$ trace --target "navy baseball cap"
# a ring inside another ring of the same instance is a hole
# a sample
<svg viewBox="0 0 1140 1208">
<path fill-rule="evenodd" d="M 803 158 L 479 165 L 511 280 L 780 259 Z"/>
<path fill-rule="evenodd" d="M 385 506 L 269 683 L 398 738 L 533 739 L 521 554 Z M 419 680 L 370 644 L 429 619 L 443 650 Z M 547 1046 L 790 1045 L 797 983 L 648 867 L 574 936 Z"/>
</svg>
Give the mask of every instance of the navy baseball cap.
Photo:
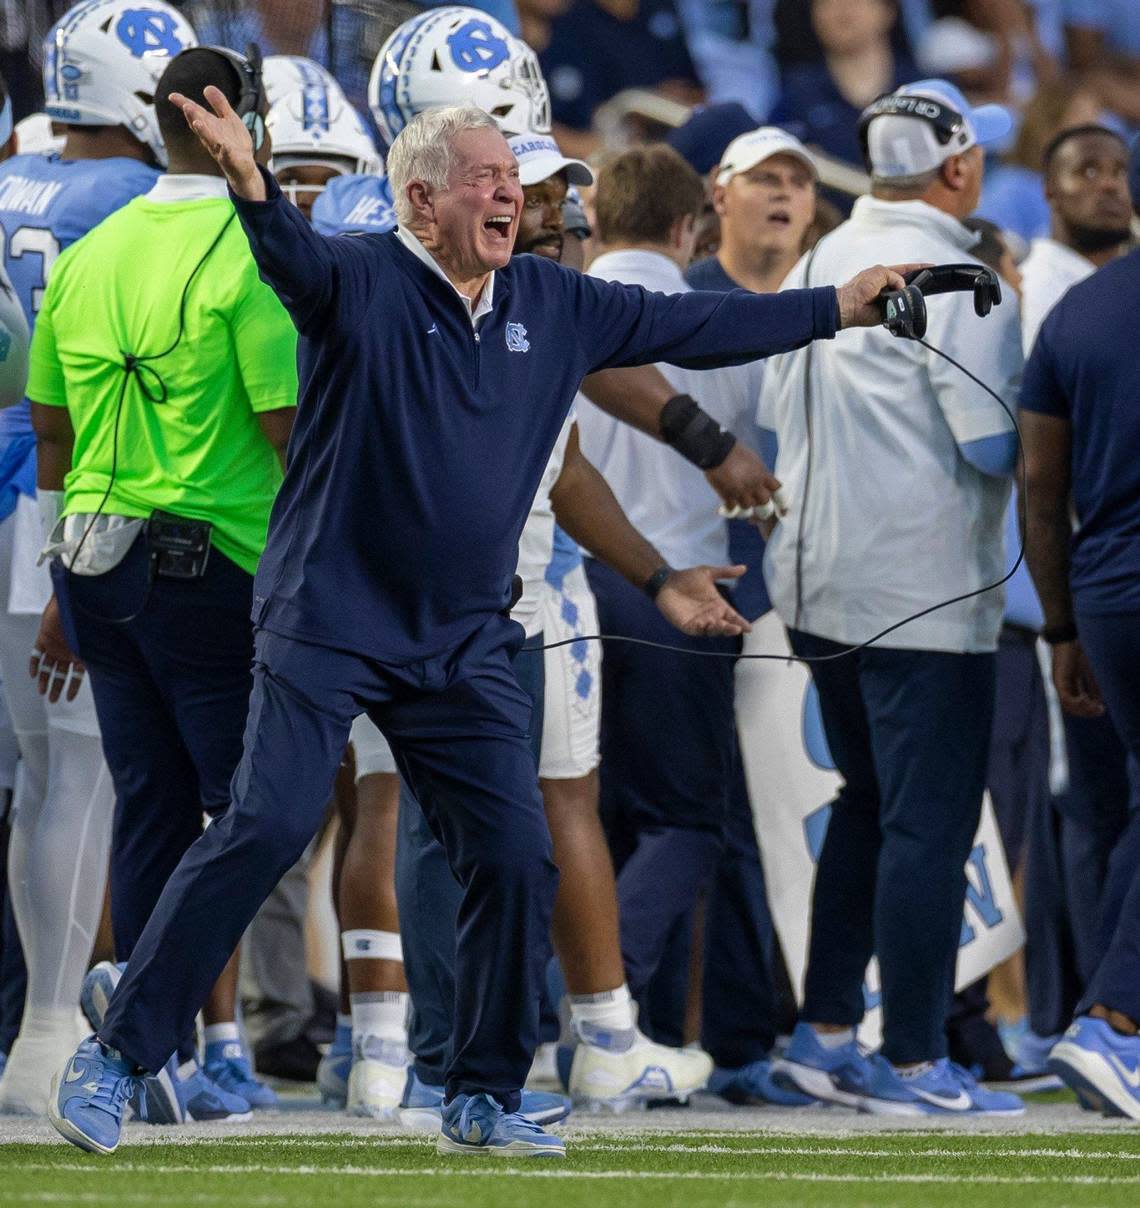
<svg viewBox="0 0 1140 1208">
<path fill-rule="evenodd" d="M 756 129 L 757 122 L 744 106 L 737 102 L 720 102 L 696 109 L 685 124 L 671 131 L 665 141 L 684 158 L 702 177 L 719 164 L 726 149 L 740 135 Z"/>
</svg>

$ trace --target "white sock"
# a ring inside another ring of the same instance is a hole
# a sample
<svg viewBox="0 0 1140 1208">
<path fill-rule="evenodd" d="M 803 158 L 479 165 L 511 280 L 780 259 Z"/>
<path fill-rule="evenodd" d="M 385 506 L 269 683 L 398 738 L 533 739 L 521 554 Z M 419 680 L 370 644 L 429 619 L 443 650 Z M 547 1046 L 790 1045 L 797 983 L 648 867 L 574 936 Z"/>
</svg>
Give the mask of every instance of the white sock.
<svg viewBox="0 0 1140 1208">
<path fill-rule="evenodd" d="M 615 989 L 594 994 L 569 996 L 572 1024 L 586 1024 L 593 1030 L 603 1030 L 621 1032 L 632 1030 L 636 1025 L 634 1006 L 627 985 L 623 984 Z"/>
<path fill-rule="evenodd" d="M 817 1040 L 824 1049 L 829 1050 L 838 1049 L 851 1042 L 855 1039 L 855 1028 L 849 1028 L 833 1032 L 824 1032 L 812 1026 Z"/>
<path fill-rule="evenodd" d="M 241 1038 L 237 1022 L 221 1022 L 204 1026 L 204 1042 L 206 1046 L 219 1043 L 236 1042 L 240 1043 Z"/>
<path fill-rule="evenodd" d="M 409 995 L 405 992 L 388 991 L 350 994 L 354 1050 L 364 1052 L 368 1038 L 384 1041 L 390 1041 L 406 1045 L 407 1039 L 407 1018 Z"/>
</svg>

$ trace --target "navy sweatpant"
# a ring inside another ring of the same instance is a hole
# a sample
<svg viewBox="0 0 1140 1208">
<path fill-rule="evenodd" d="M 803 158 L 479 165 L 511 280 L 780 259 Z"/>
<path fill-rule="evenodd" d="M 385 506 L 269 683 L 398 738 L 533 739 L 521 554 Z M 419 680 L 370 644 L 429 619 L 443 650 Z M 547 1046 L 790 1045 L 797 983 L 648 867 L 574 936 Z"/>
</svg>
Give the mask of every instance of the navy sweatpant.
<svg viewBox="0 0 1140 1208">
<path fill-rule="evenodd" d="M 445 852 L 406 783 L 401 781 L 398 821 L 395 875 L 404 965 L 412 1006 L 409 1028 L 409 1045 L 418 1078 L 427 1085 L 443 1086 L 450 1059 L 454 1026 L 455 979 L 457 921 L 462 899 L 462 888 L 450 870 Z M 523 650 L 512 661 L 519 685 L 534 703 L 530 727 L 530 742 L 536 765 L 541 747 L 544 697 L 544 661 L 541 652 Z M 527 641 L 529 646 L 541 647 L 541 635 Z"/>
<path fill-rule="evenodd" d="M 828 745 L 844 781 L 833 807 L 816 872 L 802 1019 L 812 1022 L 857 1026 L 863 1015 L 863 979 L 870 956 L 879 956 L 884 1019 L 883 1053 L 899 1065 L 940 1058 L 948 1051 L 945 1027 L 951 998 L 966 886 L 964 869 L 980 817 L 994 704 L 995 658 L 993 654 L 963 654 L 873 647 L 830 662 L 811 664 Z M 800 656 L 829 655 L 844 648 L 829 640 L 791 630 L 792 649 Z"/>
<path fill-rule="evenodd" d="M 203 579 L 187 581 L 148 577 L 148 545 L 141 534 L 123 561 L 102 576 L 67 575 L 57 563 L 53 568 L 56 591 L 78 654 L 88 666 L 106 761 L 117 793 L 110 863 L 112 922 L 116 959 L 128 960 L 168 880 L 186 851 L 202 833 L 204 815 L 219 816 L 228 805 L 230 780 L 238 763 L 252 680 L 253 632 L 250 620 L 253 576 L 212 548 Z"/>
<path fill-rule="evenodd" d="M 544 937 L 548 935 L 557 880 L 528 737 L 531 703 L 516 681 L 509 661 L 523 639 L 520 626 L 495 616 L 456 649 L 442 656 L 397 666 L 262 631 L 256 635 L 253 687 L 242 752 L 227 813 L 198 839 L 171 876 L 107 1011 L 100 1037 L 147 1069 L 158 1069 L 186 1031 L 245 928 L 279 879 L 298 859 L 321 822 L 354 717 L 364 710 L 384 733 L 464 892 L 458 915 L 454 1049 L 446 1093 L 487 1092 L 515 1111 L 535 1047 Z"/>
<path fill-rule="evenodd" d="M 1140 814 L 1133 812 L 1110 858 L 1107 881 L 1101 904 L 1103 924 L 1111 929 L 1104 954 L 1076 1011 L 1080 1015 L 1099 1004 L 1122 1013 L 1140 1023 Z M 1112 722 L 1134 764 L 1140 759 L 1140 613 L 1099 616 L 1078 613 L 1077 620 L 1081 643 L 1089 659 Z"/>
<path fill-rule="evenodd" d="M 723 847 L 736 755 L 733 658 L 703 658 L 619 642 L 606 642 L 602 667 L 600 799 L 603 822 L 631 836 L 628 855 L 615 849 L 622 954 L 631 993 L 640 999 L 659 964 L 675 924 L 692 910 L 702 886 L 710 881 Z M 669 625 L 649 598 L 603 564 L 587 558 L 586 566 L 603 633 L 636 637 L 696 650 L 738 653 L 738 639 L 688 638 Z"/>
</svg>

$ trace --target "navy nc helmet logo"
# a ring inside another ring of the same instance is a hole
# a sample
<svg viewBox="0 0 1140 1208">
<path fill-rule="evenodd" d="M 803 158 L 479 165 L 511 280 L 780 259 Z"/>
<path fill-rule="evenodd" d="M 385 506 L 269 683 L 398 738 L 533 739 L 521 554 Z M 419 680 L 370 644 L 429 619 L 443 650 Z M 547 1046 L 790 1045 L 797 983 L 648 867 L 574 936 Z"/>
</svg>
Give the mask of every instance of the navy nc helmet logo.
<svg viewBox="0 0 1140 1208">
<path fill-rule="evenodd" d="M 169 13 L 154 9 L 140 8 L 124 10 L 117 24 L 115 32 L 119 39 L 132 55 L 137 58 L 150 54 L 174 57 L 184 49 L 174 17 Z"/>
<path fill-rule="evenodd" d="M 471 73 L 491 71 L 508 59 L 510 51 L 505 39 L 496 36 L 491 27 L 486 21 L 472 20 L 467 22 L 447 38 L 447 44 L 455 64 L 461 71 Z"/>
</svg>

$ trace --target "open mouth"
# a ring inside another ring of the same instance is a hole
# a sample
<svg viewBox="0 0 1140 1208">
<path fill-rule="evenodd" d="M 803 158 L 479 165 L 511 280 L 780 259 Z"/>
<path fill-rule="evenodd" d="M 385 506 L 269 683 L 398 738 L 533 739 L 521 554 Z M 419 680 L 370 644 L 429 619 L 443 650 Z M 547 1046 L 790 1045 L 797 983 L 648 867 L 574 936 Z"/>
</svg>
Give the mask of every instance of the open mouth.
<svg viewBox="0 0 1140 1208">
<path fill-rule="evenodd" d="M 511 236 L 513 223 L 513 215 L 496 215 L 485 221 L 483 225 L 484 230 L 491 236 L 493 240 L 509 241 Z"/>
<path fill-rule="evenodd" d="M 791 217 L 788 212 L 781 210 L 776 210 L 769 213 L 768 218 L 769 223 L 777 226 L 786 227 L 790 225 L 791 221 Z"/>
</svg>

